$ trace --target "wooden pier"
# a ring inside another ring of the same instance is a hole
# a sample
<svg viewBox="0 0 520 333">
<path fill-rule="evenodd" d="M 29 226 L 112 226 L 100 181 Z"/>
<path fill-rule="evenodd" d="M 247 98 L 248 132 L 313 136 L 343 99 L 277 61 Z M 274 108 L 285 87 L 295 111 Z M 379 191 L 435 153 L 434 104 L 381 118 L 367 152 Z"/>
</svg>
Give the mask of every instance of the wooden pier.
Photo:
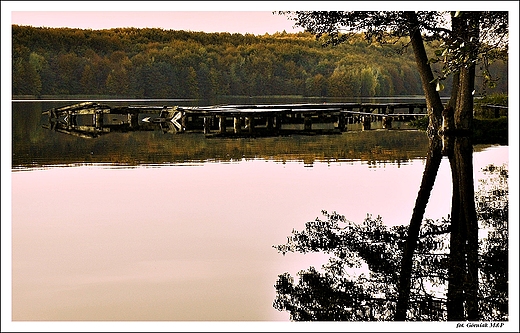
<svg viewBox="0 0 520 333">
<path fill-rule="evenodd" d="M 384 129 L 391 129 L 393 121 L 409 121 L 426 116 L 426 103 L 343 103 L 297 104 L 249 105 L 229 105 L 198 107 L 164 106 L 132 106 L 112 107 L 92 102 L 86 102 L 43 111 L 43 114 L 48 115 L 51 125 L 49 127 L 57 131 L 83 137 L 94 137 L 111 132 L 118 131 L 160 130 L 171 133 L 180 133 L 201 132 L 208 136 L 267 136 L 295 134 L 318 134 L 341 133 L 347 130 L 347 124 L 361 123 L 363 130 L 370 130 L 372 122 L 381 121 Z"/>
</svg>

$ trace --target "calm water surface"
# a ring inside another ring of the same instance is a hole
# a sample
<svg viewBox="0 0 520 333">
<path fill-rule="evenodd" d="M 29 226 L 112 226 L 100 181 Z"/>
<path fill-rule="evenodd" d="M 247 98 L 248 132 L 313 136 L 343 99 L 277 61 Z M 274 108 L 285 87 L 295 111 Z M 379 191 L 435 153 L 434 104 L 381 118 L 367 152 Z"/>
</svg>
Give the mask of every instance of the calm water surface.
<svg viewBox="0 0 520 333">
<path fill-rule="evenodd" d="M 279 274 L 289 271 L 292 275 L 311 266 L 320 267 L 326 260 L 322 254 L 279 254 L 271 246 L 284 243 L 293 229 L 302 230 L 305 222 L 322 216 L 320 210 L 337 211 L 353 221 L 362 222 L 367 214 L 380 215 L 388 225 L 405 224 L 409 222 L 423 172 L 426 151 L 399 143 L 402 149 L 384 158 L 386 149 L 381 142 L 369 148 L 352 146 L 347 133 L 327 139 L 322 138 L 208 139 L 198 136 L 188 139 L 182 135 L 177 136 L 179 150 L 200 150 L 214 155 L 176 161 L 168 142 L 173 140 L 152 132 L 138 138 L 129 134 L 103 140 L 104 151 L 99 142 L 70 137 L 41 128 L 39 121 L 19 117 L 15 112 L 40 113 L 47 105 L 32 105 L 24 111 L 13 106 L 12 224 L 12 319 L 20 321 L 289 321 L 289 314 L 276 311 L 272 306 L 275 295 L 274 285 Z M 444 159 L 424 217 L 437 219 L 449 215 L 451 196 L 451 177 L 448 160 Z M 486 165 L 508 163 L 508 146 L 478 146 L 474 154 L 475 181 L 483 177 L 480 171 Z M 106 147 L 120 147 L 123 142 L 136 141 L 165 158 L 152 164 L 149 156 L 133 155 L 126 144 L 117 152 Z M 304 142 L 311 146 L 313 140 L 317 148 L 325 143 L 328 147 L 308 151 L 298 146 L 297 142 Z M 230 147 L 236 151 L 226 158 L 219 151 Z M 110 163 L 110 157 L 117 159 L 126 158 L 127 164 Z M 338 140 L 347 142 L 341 154 L 336 147 Z M 18 126 L 15 119 L 24 119 L 25 126 Z M 50 154 L 51 146 L 60 154 Z M 410 140 L 417 140 L 410 131 Z M 29 161 L 38 161 L 31 168 Z"/>
</svg>

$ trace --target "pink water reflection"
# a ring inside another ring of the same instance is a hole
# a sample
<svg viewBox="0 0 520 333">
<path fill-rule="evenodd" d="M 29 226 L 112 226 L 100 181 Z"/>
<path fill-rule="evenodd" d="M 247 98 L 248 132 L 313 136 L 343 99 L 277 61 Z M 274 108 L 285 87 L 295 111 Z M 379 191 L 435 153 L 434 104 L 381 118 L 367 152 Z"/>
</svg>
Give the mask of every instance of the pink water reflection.
<svg viewBox="0 0 520 333">
<path fill-rule="evenodd" d="M 325 261 L 322 255 L 280 255 L 271 246 L 284 243 L 293 229 L 301 230 L 305 222 L 321 216 L 321 210 L 337 211 L 353 221 L 361 222 L 367 213 L 381 215 L 386 224 L 408 224 L 424 169 L 424 160 L 415 160 L 405 164 L 381 164 L 371 168 L 364 162 L 316 163 L 310 168 L 298 162 L 281 163 L 257 160 L 232 163 L 217 163 L 149 168 L 120 169 L 88 166 L 18 172 L 12 173 L 13 320 L 85 320 L 254 321 L 288 321 L 288 315 L 271 308 L 276 293 L 273 286 L 278 275 L 287 271 L 293 274 L 312 265 L 318 267 Z M 425 217 L 439 218 L 448 215 L 451 198 L 451 178 L 448 161 L 443 159 Z M 479 170 L 489 163 L 501 164 L 508 162 L 508 147 L 494 147 L 474 154 L 475 178 L 481 177 Z"/>
</svg>

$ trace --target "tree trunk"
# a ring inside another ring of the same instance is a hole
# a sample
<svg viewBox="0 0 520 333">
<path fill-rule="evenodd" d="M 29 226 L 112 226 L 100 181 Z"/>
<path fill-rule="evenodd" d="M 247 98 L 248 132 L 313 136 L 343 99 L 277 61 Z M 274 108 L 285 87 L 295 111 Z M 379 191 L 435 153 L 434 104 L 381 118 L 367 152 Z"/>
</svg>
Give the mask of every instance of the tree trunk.
<svg viewBox="0 0 520 333">
<path fill-rule="evenodd" d="M 473 96 L 475 76 L 476 47 L 472 44 L 479 38 L 479 11 L 471 13 L 463 13 L 458 37 L 462 38 L 470 51 L 466 54 L 465 65 L 460 70 L 458 77 L 457 93 L 454 116 L 455 135 L 454 139 L 453 152 L 450 156 L 450 162 L 453 181 L 452 218 L 452 231 L 450 247 L 451 264 L 449 270 L 448 297 L 448 320 L 470 320 L 475 321 L 479 319 L 478 300 L 478 252 L 479 248 L 478 239 L 478 223 L 475 205 L 472 154 L 472 144 L 469 136 L 472 127 L 473 115 Z M 467 318 L 464 315 L 464 308 L 460 309 L 465 301 Z M 464 267 L 463 280 L 460 274 L 460 266 Z M 463 266 L 461 259 L 465 262 Z"/>
<path fill-rule="evenodd" d="M 463 68 L 460 72 L 458 94 L 454 117 L 456 130 L 463 135 L 468 135 L 472 125 L 473 115 L 473 95 L 475 76 L 475 66 L 472 65 L 468 68 Z"/>
<path fill-rule="evenodd" d="M 409 20 L 411 42 L 422 83 L 423 88 L 425 95 L 429 119 L 428 133 L 429 141 L 429 151 L 421 184 L 410 222 L 407 239 L 404 248 L 399 279 L 398 296 L 394 320 L 398 321 L 402 321 L 406 320 L 406 314 L 408 307 L 411 284 L 411 278 L 413 263 L 413 256 L 418 240 L 420 228 L 424 214 L 436 177 L 442 157 L 442 143 L 438 135 L 440 129 L 442 124 L 442 114 L 443 106 L 439 94 L 436 90 L 433 81 L 434 77 L 430 66 L 428 60 L 415 12 L 405 12 L 405 17 Z"/>
<path fill-rule="evenodd" d="M 394 320 L 398 321 L 402 321 L 406 320 L 406 314 L 408 307 L 411 284 L 411 276 L 413 265 L 413 255 L 418 242 L 420 227 L 424 214 L 437 174 L 442 158 L 442 144 L 439 137 L 435 136 L 429 138 L 429 151 L 427 157 L 425 168 L 415 205 L 410 222 L 402 259 L 399 280 L 398 298 L 396 308 L 396 312 Z"/>
<path fill-rule="evenodd" d="M 459 92 L 460 72 L 456 71 L 457 72 L 453 73 L 452 88 L 450 95 L 450 99 L 447 104 L 447 107 L 450 107 L 454 109 L 457 107 L 457 101 Z M 456 39 L 456 38 L 464 33 L 464 23 L 460 16 L 451 15 L 451 24 L 452 34 L 453 34 L 452 38 Z"/>
<path fill-rule="evenodd" d="M 450 163 L 452 175 L 452 184 L 453 188 L 451 213 L 450 238 L 450 251 L 448 275 L 447 310 L 447 319 L 450 321 L 460 321 L 464 320 L 464 287 L 463 282 L 466 269 L 465 246 L 466 236 L 466 232 L 464 220 L 464 213 L 461 206 L 461 189 L 459 185 L 461 176 L 459 164 L 460 158 L 455 158 L 455 142 L 456 138 L 453 136 L 448 136 L 448 155 Z"/>
<path fill-rule="evenodd" d="M 442 115 L 443 105 L 439 94 L 433 81 L 434 77 L 424 45 L 423 39 L 419 27 L 417 16 L 415 12 L 405 12 L 404 14 L 410 25 L 410 36 L 416 63 L 420 75 L 428 111 L 429 121 L 428 131 L 429 135 L 437 135 L 442 125 Z"/>
<path fill-rule="evenodd" d="M 456 94 L 456 100 L 454 104 L 455 108 L 455 126 L 458 132 L 467 135 L 471 129 L 473 117 L 473 98 L 475 82 L 475 63 L 477 56 L 477 47 L 475 44 L 479 37 L 479 12 L 465 12 L 460 16 L 454 19 L 456 26 L 455 32 L 457 38 L 463 40 L 465 47 L 469 50 L 464 53 L 463 65 L 457 75 L 458 82 Z"/>
<path fill-rule="evenodd" d="M 469 137 L 461 136 L 455 136 L 449 139 L 454 143 L 449 155 L 453 184 L 452 211 L 451 215 L 450 260 L 448 283 L 448 299 L 447 303 L 448 313 L 448 320 L 453 321 L 469 320 L 474 321 L 479 320 L 478 301 L 478 269 L 479 265 L 478 258 L 478 222 L 475 208 L 472 154 L 472 145 Z"/>
<path fill-rule="evenodd" d="M 472 151 L 473 148 L 469 137 L 457 137 L 455 141 L 455 154 L 459 168 L 458 172 L 461 174 L 459 185 L 460 189 L 460 196 L 462 204 L 462 212 L 464 212 L 466 243 L 467 269 L 464 288 L 466 297 L 466 306 L 467 316 L 466 320 L 475 321 L 479 321 L 478 296 L 478 283 L 479 261 L 478 256 L 479 248 L 478 233 L 479 229 L 475 205 L 474 181 L 473 174 Z"/>
</svg>

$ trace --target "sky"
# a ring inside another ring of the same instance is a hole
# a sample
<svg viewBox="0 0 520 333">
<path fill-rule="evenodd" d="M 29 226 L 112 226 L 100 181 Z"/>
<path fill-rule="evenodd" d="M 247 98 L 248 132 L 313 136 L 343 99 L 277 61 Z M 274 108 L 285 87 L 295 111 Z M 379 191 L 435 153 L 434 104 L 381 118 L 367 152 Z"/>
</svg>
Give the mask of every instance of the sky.
<svg viewBox="0 0 520 333">
<path fill-rule="evenodd" d="M 29 25 L 37 27 L 63 27 L 87 29 L 107 29 L 121 27 L 150 28 L 161 28 L 167 30 L 201 31 L 209 33 L 216 32 L 223 32 L 260 35 L 285 31 L 289 33 L 295 33 L 304 30 L 300 28 L 294 28 L 294 22 L 283 15 L 274 14 L 270 11 L 163 11 L 129 11 L 125 12 L 115 11 L 98 12 L 94 11 L 80 11 L 70 12 L 50 11 L 44 12 L 38 11 L 12 12 L 12 24 Z"/>
<path fill-rule="evenodd" d="M 367 2 L 351 1 L 225 1 L 130 1 L 123 2 L 108 1 L 2 1 L 2 24 L 30 25 L 37 27 L 63 27 L 87 29 L 105 29 L 125 27 L 148 28 L 160 28 L 168 30 L 178 30 L 212 32 L 224 32 L 261 35 L 285 31 L 291 33 L 303 31 L 301 27 L 294 28 L 294 22 L 284 15 L 273 14 L 273 11 L 286 10 L 370 10 L 376 8 L 380 10 L 408 10 L 412 9 L 431 10 L 456 9 L 466 8 L 474 10 L 484 3 L 450 1 L 412 2 L 376 1 Z M 511 7 L 512 2 L 494 1 L 493 6 L 495 10 L 501 7 Z M 444 8 L 439 8 L 441 3 Z M 10 18 L 5 17 L 10 14 Z"/>
</svg>

